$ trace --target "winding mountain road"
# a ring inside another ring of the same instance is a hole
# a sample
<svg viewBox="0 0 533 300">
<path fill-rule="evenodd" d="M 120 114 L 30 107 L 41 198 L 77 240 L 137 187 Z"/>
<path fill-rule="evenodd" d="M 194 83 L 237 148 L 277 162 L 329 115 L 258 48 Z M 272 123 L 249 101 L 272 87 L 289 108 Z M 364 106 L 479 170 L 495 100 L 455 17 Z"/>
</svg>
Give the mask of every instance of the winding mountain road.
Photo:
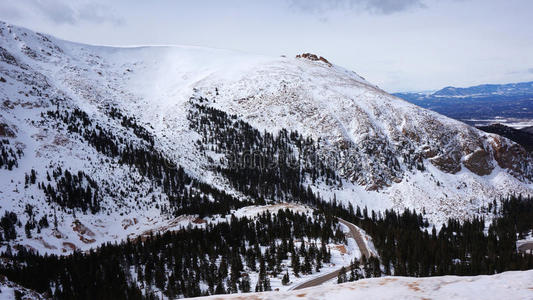
<svg viewBox="0 0 533 300">
<path fill-rule="evenodd" d="M 347 238 L 353 238 L 356 242 L 359 249 L 362 255 L 368 258 L 373 255 L 372 254 L 363 239 L 363 237 L 360 232 L 358 228 L 353 224 L 349 222 L 342 219 L 338 218 L 339 222 L 343 224 L 349 228 L 349 233 L 345 234 Z"/>
<path fill-rule="evenodd" d="M 358 229 L 355 225 L 342 219 L 338 218 L 339 222 L 343 224 L 348 227 L 349 231 L 346 235 L 347 238 L 353 238 L 356 242 L 362 256 L 369 257 L 373 255 L 368 248 L 365 243 L 362 235 Z M 340 268 L 334 271 L 320 276 L 298 284 L 290 288 L 289 290 L 297 290 L 320 285 L 324 283 L 337 277 L 342 268 L 341 266 Z M 348 267 L 347 265 L 343 267 Z"/>
</svg>

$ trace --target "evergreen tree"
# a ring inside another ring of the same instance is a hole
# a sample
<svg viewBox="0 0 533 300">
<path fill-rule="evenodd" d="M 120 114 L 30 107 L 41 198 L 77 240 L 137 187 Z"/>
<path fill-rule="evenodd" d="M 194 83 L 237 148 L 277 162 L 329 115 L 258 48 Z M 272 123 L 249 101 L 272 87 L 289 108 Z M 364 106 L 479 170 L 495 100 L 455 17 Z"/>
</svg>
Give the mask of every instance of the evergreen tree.
<svg viewBox="0 0 533 300">
<path fill-rule="evenodd" d="M 347 282 L 347 278 L 346 271 L 345 267 L 343 266 L 340 270 L 337 277 L 337 283 L 342 283 Z"/>
<path fill-rule="evenodd" d="M 287 285 L 290 281 L 290 276 L 289 278 L 288 270 L 283 277 L 282 279 L 282 283 L 283 285 Z"/>
</svg>

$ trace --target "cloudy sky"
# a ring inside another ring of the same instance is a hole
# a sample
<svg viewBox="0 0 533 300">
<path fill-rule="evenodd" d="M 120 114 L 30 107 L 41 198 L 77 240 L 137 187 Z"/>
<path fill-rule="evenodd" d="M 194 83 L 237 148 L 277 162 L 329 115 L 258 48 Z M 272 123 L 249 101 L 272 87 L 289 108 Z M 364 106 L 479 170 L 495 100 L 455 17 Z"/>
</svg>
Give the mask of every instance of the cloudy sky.
<svg viewBox="0 0 533 300">
<path fill-rule="evenodd" d="M 533 1 L 529 0 L 280 0 L 258 1 L 209 0 L 179 1 L 166 0 L 148 1 L 118 0 L 2 0 L 0 7 L 0 19 L 69 40 L 94 44 L 117 45 L 180 44 L 232 49 L 268 55 L 294 55 L 304 52 L 317 53 L 337 64 L 353 70 L 388 91 L 433 90 L 449 85 L 466 86 L 484 83 L 501 83 L 533 80 Z"/>
</svg>

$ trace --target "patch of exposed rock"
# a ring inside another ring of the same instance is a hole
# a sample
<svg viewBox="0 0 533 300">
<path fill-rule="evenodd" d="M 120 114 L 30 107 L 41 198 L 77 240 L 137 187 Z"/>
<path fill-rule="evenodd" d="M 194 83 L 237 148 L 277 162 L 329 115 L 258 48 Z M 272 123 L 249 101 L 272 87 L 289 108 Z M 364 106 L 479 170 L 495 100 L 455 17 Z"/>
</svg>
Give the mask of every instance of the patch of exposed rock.
<svg viewBox="0 0 533 300">
<path fill-rule="evenodd" d="M 490 154 L 483 149 L 478 149 L 472 153 L 464 159 L 463 164 L 472 172 L 476 174 L 481 176 L 490 174 L 494 168 L 491 158 Z"/>
<path fill-rule="evenodd" d="M 302 54 L 296 55 L 296 58 L 304 58 L 313 61 L 321 61 L 325 63 L 329 66 L 331 67 L 332 65 L 328 60 L 321 56 L 318 56 L 314 54 L 310 53 L 304 53 Z"/>
</svg>

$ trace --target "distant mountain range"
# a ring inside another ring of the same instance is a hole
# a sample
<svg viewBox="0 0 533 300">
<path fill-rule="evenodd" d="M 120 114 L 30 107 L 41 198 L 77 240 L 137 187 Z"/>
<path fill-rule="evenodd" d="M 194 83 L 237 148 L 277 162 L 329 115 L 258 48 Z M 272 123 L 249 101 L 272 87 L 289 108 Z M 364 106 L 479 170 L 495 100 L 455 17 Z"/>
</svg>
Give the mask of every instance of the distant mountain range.
<svg viewBox="0 0 533 300">
<path fill-rule="evenodd" d="M 533 120 L 533 81 L 527 82 L 504 84 L 486 84 L 464 88 L 450 87 L 446 87 L 433 93 L 418 92 L 394 93 L 394 95 L 419 106 L 436 111 L 449 117 L 457 119 L 473 125 L 486 125 L 497 122 L 510 124 L 514 122 L 521 121 Z"/>
<path fill-rule="evenodd" d="M 409 101 L 430 100 L 453 98 L 466 98 L 470 99 L 491 98 L 500 98 L 533 96 L 533 81 L 528 82 L 503 84 L 486 84 L 462 88 L 449 86 L 431 93 L 423 92 L 416 92 L 396 93 L 392 94 Z"/>
</svg>

